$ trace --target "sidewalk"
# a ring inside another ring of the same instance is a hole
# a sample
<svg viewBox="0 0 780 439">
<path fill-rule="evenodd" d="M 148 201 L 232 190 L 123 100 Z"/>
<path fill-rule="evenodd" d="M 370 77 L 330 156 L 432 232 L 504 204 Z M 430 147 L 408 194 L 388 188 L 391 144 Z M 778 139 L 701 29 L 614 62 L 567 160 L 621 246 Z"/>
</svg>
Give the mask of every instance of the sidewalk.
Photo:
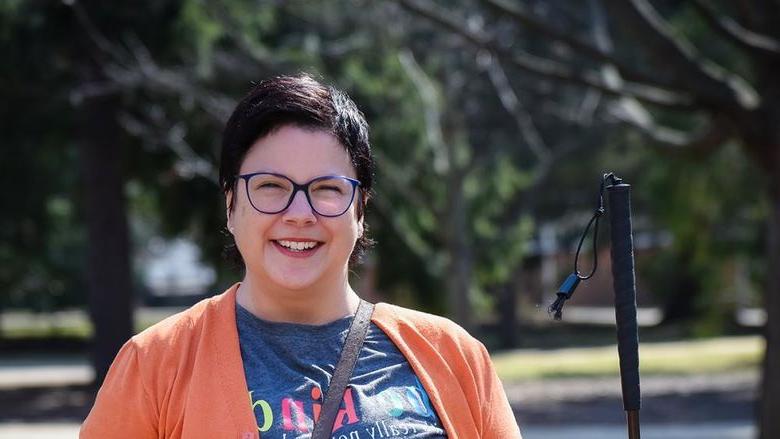
<svg viewBox="0 0 780 439">
<path fill-rule="evenodd" d="M 73 423 L 29 423 L 0 423 L 0 439 L 42 439 L 77 438 L 79 428 L 79 424 Z"/>
<path fill-rule="evenodd" d="M 33 387 L 79 385 L 90 383 L 94 375 L 91 367 L 84 356 L 66 356 L 60 355 L 44 356 L 40 355 L 30 357 L 5 359 L 0 360 L 0 390 L 7 389 Z"/>
</svg>

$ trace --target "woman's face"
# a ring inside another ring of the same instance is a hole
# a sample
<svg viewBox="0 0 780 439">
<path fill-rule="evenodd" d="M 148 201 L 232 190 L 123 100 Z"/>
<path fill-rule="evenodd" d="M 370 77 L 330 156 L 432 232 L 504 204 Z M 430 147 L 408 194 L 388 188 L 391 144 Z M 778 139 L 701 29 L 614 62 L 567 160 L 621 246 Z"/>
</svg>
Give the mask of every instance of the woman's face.
<svg viewBox="0 0 780 439">
<path fill-rule="evenodd" d="M 265 214 L 254 210 L 247 197 L 245 180 L 239 178 L 234 195 L 234 209 L 229 214 L 228 223 L 246 266 L 248 276 L 267 285 L 290 290 L 299 290 L 318 286 L 329 287 L 346 280 L 349 258 L 356 241 L 363 231 L 363 225 L 356 215 L 357 191 L 351 206 L 343 215 L 336 217 L 323 217 L 313 211 L 302 191 L 297 192 L 292 202 L 286 210 L 276 214 Z M 293 126 L 285 126 L 256 141 L 248 151 L 240 169 L 240 174 L 267 172 L 285 175 L 299 185 L 321 176 L 334 175 L 356 178 L 356 174 L 346 150 L 333 135 L 324 131 Z"/>
</svg>

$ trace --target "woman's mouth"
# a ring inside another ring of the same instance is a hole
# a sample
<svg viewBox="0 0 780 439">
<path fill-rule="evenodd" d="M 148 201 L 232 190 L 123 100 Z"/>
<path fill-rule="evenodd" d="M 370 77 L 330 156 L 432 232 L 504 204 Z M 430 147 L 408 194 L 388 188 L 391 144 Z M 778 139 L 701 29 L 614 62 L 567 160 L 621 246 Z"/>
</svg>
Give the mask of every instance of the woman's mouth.
<svg viewBox="0 0 780 439">
<path fill-rule="evenodd" d="M 272 240 L 275 246 L 283 253 L 292 256 L 308 256 L 315 252 L 323 243 L 316 241 L 294 241 L 281 239 L 283 240 Z"/>
</svg>

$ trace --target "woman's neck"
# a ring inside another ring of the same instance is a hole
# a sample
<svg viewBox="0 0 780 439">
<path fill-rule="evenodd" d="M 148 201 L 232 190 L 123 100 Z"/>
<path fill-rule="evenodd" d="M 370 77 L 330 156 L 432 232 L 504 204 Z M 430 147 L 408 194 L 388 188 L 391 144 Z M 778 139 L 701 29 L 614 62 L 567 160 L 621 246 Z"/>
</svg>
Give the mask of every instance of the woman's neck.
<svg viewBox="0 0 780 439">
<path fill-rule="evenodd" d="M 268 283 L 253 277 L 248 272 L 238 288 L 236 301 L 243 307 L 259 318 L 270 321 L 295 323 L 316 325 L 330 322 L 354 313 L 356 309 L 360 299 L 349 284 L 345 276 L 342 281 L 330 287 L 323 287 L 294 290 L 275 288 Z"/>
</svg>

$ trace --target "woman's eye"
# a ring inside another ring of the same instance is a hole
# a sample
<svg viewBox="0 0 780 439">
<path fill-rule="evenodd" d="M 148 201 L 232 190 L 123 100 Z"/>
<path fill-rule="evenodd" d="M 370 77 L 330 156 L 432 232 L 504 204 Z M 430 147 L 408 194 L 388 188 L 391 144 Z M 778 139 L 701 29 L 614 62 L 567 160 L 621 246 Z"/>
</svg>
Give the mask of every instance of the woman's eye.
<svg viewBox="0 0 780 439">
<path fill-rule="evenodd" d="M 339 193 L 339 194 L 343 192 L 341 188 L 337 186 L 323 185 L 324 186 L 319 186 L 314 190 L 317 191 L 328 192 Z"/>
<path fill-rule="evenodd" d="M 264 189 L 266 190 L 283 189 L 284 187 L 283 185 L 277 182 L 262 182 L 256 185 L 256 190 L 260 190 Z"/>
</svg>

